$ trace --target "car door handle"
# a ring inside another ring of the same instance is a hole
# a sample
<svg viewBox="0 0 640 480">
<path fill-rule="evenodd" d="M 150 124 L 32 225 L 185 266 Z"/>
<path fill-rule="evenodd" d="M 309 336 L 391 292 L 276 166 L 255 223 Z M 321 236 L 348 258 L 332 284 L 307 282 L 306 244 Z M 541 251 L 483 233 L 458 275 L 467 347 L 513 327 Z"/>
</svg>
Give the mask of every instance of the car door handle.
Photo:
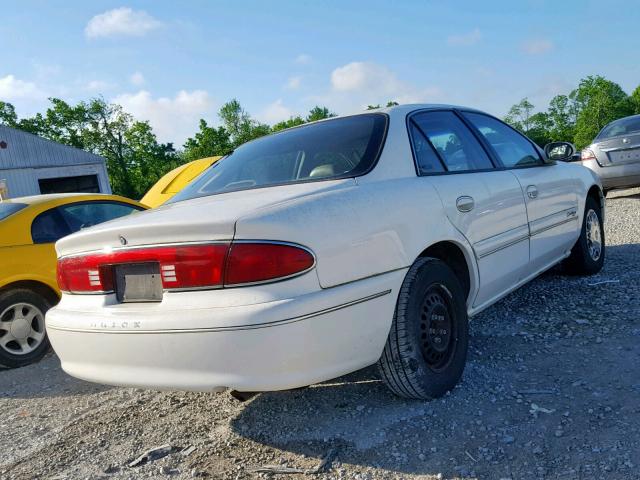
<svg viewBox="0 0 640 480">
<path fill-rule="evenodd" d="M 538 197 L 538 190 L 536 186 L 534 185 L 529 185 L 527 188 L 527 195 L 530 199 L 534 199 Z"/>
<path fill-rule="evenodd" d="M 461 196 L 457 198 L 456 202 L 456 206 L 459 211 L 465 213 L 470 211 L 474 208 L 475 204 L 473 198 L 469 196 Z"/>
</svg>

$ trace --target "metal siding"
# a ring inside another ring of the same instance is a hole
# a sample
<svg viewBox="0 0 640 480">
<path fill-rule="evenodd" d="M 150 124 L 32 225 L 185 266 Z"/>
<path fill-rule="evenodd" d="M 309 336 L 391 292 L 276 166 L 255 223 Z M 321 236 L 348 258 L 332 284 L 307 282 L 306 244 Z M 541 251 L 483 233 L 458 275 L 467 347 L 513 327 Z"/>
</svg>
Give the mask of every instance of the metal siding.
<svg viewBox="0 0 640 480">
<path fill-rule="evenodd" d="M 0 149 L 0 170 L 13 168 L 36 167 L 48 167 L 78 164 L 99 163 L 106 162 L 103 157 L 72 147 L 64 145 L 39 137 L 35 135 L 8 127 L 0 125 L 0 140 L 6 141 L 8 145 L 6 149 Z"/>
<path fill-rule="evenodd" d="M 20 196 L 39 194 L 38 179 L 97 174 L 101 193 L 111 193 L 105 159 L 97 155 L 51 141 L 26 132 L 0 125 L 0 141 L 4 140 L 7 144 L 7 149 L 0 149 L 0 179 L 6 179 L 9 189 L 9 196 L 14 198 Z"/>
</svg>

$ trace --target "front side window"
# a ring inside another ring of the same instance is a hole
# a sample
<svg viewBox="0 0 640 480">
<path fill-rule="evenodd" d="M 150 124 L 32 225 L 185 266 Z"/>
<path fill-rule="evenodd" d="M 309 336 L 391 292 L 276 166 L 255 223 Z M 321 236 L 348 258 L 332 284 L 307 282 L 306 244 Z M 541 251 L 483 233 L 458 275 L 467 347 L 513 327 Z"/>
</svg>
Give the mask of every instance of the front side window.
<svg viewBox="0 0 640 480">
<path fill-rule="evenodd" d="M 302 126 L 257 139 L 241 146 L 228 156 L 215 163 L 187 187 L 171 199 L 170 203 L 221 193 L 278 185 L 360 176 L 368 172 L 374 165 L 382 148 L 386 131 L 387 116 L 382 114 L 365 114 L 349 117 L 339 118 Z"/>
<path fill-rule="evenodd" d="M 472 123 L 491 146 L 504 166 L 508 168 L 526 167 L 533 166 L 542 165 L 543 161 L 535 148 L 528 139 L 505 124 L 493 118 L 483 114 L 468 112 L 464 112 L 464 116 Z"/>
<path fill-rule="evenodd" d="M 127 204 L 112 202 L 82 202 L 84 203 L 70 204 L 59 207 L 59 210 L 70 230 L 73 233 L 83 229 L 125 216 L 140 211 L 140 207 Z"/>
<path fill-rule="evenodd" d="M 421 166 L 420 168 L 423 173 L 430 173 L 429 169 L 436 171 L 440 168 L 445 168 L 447 172 L 461 172 L 492 169 L 493 165 L 487 154 L 468 128 L 453 112 L 447 111 L 422 112 L 411 117 L 410 121 L 420 134 L 418 138 L 428 139 L 428 144 L 440 160 L 442 166 L 438 167 L 432 159 L 428 159 L 426 164 L 432 164 L 425 172 Z M 423 149 L 414 135 L 414 146 L 419 164 L 426 160 L 421 160 L 421 156 L 425 159 L 431 155 L 426 144 Z"/>
</svg>

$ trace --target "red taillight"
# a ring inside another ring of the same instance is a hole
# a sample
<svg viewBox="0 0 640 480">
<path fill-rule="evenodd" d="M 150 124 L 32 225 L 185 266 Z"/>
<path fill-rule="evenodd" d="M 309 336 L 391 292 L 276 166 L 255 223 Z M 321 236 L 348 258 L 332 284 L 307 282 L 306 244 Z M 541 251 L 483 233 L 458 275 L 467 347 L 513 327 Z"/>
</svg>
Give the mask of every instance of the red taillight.
<svg viewBox="0 0 640 480">
<path fill-rule="evenodd" d="M 592 150 L 587 148 L 588 149 L 583 149 L 581 152 L 581 159 L 582 161 L 589 160 L 594 160 L 597 158 Z"/>
<path fill-rule="evenodd" d="M 225 285 L 234 285 L 261 282 L 287 277 L 300 273 L 314 266 L 314 256 L 306 250 L 299 247 L 286 244 L 258 243 L 233 243 L 230 248 L 225 275 Z"/>
<path fill-rule="evenodd" d="M 113 290 L 113 266 L 121 264 L 159 263 L 162 282 L 164 289 L 210 287 L 222 286 L 224 266 L 229 244 L 212 244 L 210 245 L 188 245 L 116 250 L 64 258 L 58 260 L 58 281 L 60 289 L 69 292 L 107 292 Z"/>
<path fill-rule="evenodd" d="M 111 292 L 114 288 L 114 266 L 124 264 L 159 263 L 163 289 L 183 289 L 212 288 L 276 280 L 303 272 L 311 268 L 315 261 L 313 255 L 304 249 L 293 245 L 274 243 L 222 243 L 220 244 L 184 245 L 114 250 L 62 258 L 58 260 L 57 276 L 59 288 L 64 291 L 75 293 L 88 293 Z"/>
</svg>

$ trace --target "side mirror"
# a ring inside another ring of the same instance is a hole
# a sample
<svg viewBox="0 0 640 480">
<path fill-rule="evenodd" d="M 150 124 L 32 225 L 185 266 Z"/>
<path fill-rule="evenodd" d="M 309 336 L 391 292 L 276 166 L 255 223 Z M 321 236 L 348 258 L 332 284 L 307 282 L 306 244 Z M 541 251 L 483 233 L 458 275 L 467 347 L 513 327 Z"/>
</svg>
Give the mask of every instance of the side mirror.
<svg viewBox="0 0 640 480">
<path fill-rule="evenodd" d="M 572 143 L 566 142 L 553 142 L 548 144 L 544 146 L 544 151 L 548 159 L 552 161 L 574 161 L 573 157 L 576 152 L 576 148 Z"/>
</svg>

